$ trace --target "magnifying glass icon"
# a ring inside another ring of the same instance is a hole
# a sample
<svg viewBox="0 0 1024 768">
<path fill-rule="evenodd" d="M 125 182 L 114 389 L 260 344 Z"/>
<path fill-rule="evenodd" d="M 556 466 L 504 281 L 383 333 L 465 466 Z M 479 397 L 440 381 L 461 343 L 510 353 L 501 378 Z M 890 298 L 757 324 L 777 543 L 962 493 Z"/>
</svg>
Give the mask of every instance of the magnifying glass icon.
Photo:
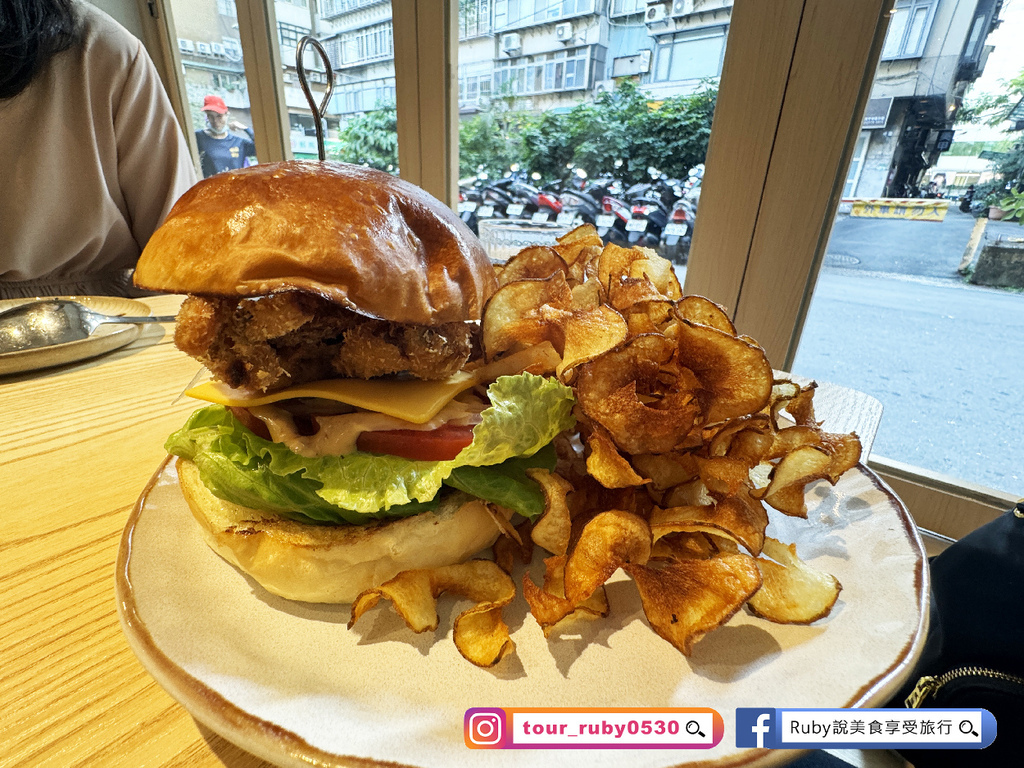
<svg viewBox="0 0 1024 768">
<path fill-rule="evenodd" d="M 965 735 L 969 734 L 979 738 L 979 734 L 975 731 L 973 726 L 971 722 L 967 720 L 962 720 L 959 725 L 959 729 L 961 733 Z"/>
<path fill-rule="evenodd" d="M 696 720 L 689 720 L 686 725 L 686 732 L 691 735 L 698 735 L 702 738 L 707 738 L 705 734 L 702 732 L 698 723 Z"/>
</svg>

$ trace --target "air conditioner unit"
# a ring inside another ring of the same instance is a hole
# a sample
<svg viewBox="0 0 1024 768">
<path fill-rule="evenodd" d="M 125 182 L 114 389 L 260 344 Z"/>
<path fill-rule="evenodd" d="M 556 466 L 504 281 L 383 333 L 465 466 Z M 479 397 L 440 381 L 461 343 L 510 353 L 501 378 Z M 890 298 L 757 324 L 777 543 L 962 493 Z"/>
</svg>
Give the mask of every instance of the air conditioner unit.
<svg viewBox="0 0 1024 768">
<path fill-rule="evenodd" d="M 184 52 L 193 53 L 195 50 L 195 46 L 192 40 L 182 38 L 178 38 L 179 51 Z"/>
<path fill-rule="evenodd" d="M 521 50 L 522 45 L 521 36 L 517 33 L 508 33 L 501 36 L 501 50 L 506 53 Z"/>
<path fill-rule="evenodd" d="M 207 56 L 212 56 L 212 51 L 211 47 L 209 43 L 201 42 L 197 42 L 196 47 L 199 54 Z"/>
<path fill-rule="evenodd" d="M 294 82 L 294 76 L 290 73 L 286 72 L 282 75 L 284 83 L 290 83 Z"/>
<path fill-rule="evenodd" d="M 225 56 L 225 49 L 223 45 L 216 42 L 212 42 L 211 44 L 212 54 L 219 56 Z"/>
<path fill-rule="evenodd" d="M 652 5 L 647 8 L 645 16 L 645 22 L 649 24 L 665 21 L 668 17 L 667 7 L 664 5 Z"/>
<path fill-rule="evenodd" d="M 594 95 L 596 96 L 602 93 L 611 92 L 615 90 L 615 81 L 611 79 L 599 81 L 595 84 L 593 91 Z"/>
<path fill-rule="evenodd" d="M 573 28 L 571 23 L 561 23 L 556 25 L 555 32 L 556 39 L 562 42 L 567 42 L 572 40 L 574 35 Z"/>
<path fill-rule="evenodd" d="M 674 0 L 672 7 L 672 16 L 682 16 L 692 14 L 694 11 L 694 0 Z"/>
</svg>

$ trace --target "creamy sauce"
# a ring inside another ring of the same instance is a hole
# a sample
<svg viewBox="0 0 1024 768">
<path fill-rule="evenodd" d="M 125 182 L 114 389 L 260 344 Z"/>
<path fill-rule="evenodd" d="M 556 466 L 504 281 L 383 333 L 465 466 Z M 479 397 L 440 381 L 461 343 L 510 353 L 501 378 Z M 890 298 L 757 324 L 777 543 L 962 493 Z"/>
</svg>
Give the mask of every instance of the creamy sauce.
<svg viewBox="0 0 1024 768">
<path fill-rule="evenodd" d="M 356 451 L 356 440 L 361 433 L 370 431 L 403 430 L 430 431 L 448 423 L 455 425 L 475 425 L 481 421 L 480 413 L 487 405 L 475 400 L 468 402 L 454 400 L 447 405 L 430 421 L 418 424 L 382 414 L 364 410 L 338 415 L 319 415 L 315 417 L 320 429 L 315 434 L 307 437 L 299 434 L 292 415 L 284 409 L 274 405 L 263 405 L 249 408 L 250 413 L 261 420 L 267 427 L 273 441 L 282 443 L 295 453 L 310 458 L 329 455 L 343 455 Z"/>
</svg>

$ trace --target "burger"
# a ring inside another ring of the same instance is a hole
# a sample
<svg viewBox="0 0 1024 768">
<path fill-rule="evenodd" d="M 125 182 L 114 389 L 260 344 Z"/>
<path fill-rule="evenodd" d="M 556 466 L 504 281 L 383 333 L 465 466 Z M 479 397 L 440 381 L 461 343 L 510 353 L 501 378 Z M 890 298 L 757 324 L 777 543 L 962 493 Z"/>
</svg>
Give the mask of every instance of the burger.
<svg viewBox="0 0 1024 768">
<path fill-rule="evenodd" d="M 187 391 L 206 404 L 166 441 L 167 451 L 175 456 L 182 493 L 211 547 L 274 594 L 301 601 L 344 602 L 408 569 L 437 567 L 466 560 L 495 541 L 514 513 L 533 519 L 543 512 L 543 491 L 526 473 L 532 467 L 554 468 L 553 438 L 572 425 L 572 392 L 553 379 L 530 372 L 537 358 L 483 364 L 479 338 L 482 309 L 498 282 L 486 253 L 457 215 L 421 189 L 383 172 L 341 163 L 296 161 L 261 165 L 204 179 L 182 196 L 141 254 L 133 280 L 140 289 L 186 294 L 177 318 L 174 344 L 207 367 L 212 380 Z"/>
</svg>

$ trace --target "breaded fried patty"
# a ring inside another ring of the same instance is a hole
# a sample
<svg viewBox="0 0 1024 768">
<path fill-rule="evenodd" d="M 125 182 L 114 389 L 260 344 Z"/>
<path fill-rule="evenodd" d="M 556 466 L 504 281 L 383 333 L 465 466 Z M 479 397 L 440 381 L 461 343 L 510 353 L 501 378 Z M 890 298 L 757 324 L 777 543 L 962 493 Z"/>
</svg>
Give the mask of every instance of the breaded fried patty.
<svg viewBox="0 0 1024 768">
<path fill-rule="evenodd" d="M 362 316 L 316 295 L 299 291 L 288 291 L 257 298 L 233 298 L 190 296 L 183 302 L 177 318 L 175 343 L 178 348 L 202 362 L 216 378 L 232 386 L 252 391 L 266 392 L 321 379 L 344 377 L 368 378 L 404 372 L 421 379 L 445 379 L 460 370 L 480 344 L 476 344 L 477 325 L 459 322 L 430 326 L 404 325 Z"/>
</svg>

